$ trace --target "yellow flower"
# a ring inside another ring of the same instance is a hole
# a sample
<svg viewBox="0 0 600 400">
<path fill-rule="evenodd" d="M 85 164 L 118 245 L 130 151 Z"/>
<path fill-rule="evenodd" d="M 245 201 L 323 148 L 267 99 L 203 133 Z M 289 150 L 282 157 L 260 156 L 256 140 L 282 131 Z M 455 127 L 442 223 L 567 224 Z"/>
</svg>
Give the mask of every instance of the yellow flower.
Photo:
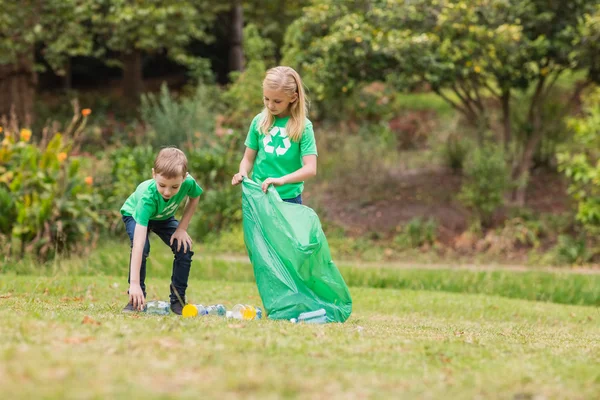
<svg viewBox="0 0 600 400">
<path fill-rule="evenodd" d="M 92 110 L 88 108 L 86 108 L 81 111 L 81 114 L 85 117 L 89 116 L 91 114 Z"/>
<path fill-rule="evenodd" d="M 89 186 L 91 186 L 93 183 L 93 177 L 91 176 L 87 176 L 85 179 L 85 183 Z"/>
<path fill-rule="evenodd" d="M 356 43 L 360 43 L 362 42 L 362 38 L 360 37 L 356 37 L 355 40 Z"/>
<path fill-rule="evenodd" d="M 62 152 L 57 155 L 57 158 L 60 163 L 64 162 L 67 158 L 67 154 L 64 152 Z"/>
<path fill-rule="evenodd" d="M 479 66 L 475 66 L 474 69 L 475 73 L 479 73 L 481 72 L 481 68 Z"/>
<path fill-rule="evenodd" d="M 545 68 L 542 68 L 540 72 L 542 76 L 546 76 L 548 74 L 549 70 L 547 67 L 543 67 Z"/>
<path fill-rule="evenodd" d="M 342 89 L 343 92 L 347 92 L 348 89 L 345 85 Z"/>
<path fill-rule="evenodd" d="M 22 141 L 27 142 L 29 141 L 32 135 L 32 133 L 30 129 L 21 129 L 20 133 L 20 137 Z"/>
</svg>

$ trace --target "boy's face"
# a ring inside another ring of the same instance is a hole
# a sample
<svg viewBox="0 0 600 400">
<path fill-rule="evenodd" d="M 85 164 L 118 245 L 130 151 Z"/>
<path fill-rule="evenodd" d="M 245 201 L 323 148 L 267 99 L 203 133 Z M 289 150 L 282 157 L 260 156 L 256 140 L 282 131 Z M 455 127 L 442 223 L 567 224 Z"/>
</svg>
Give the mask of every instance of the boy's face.
<svg viewBox="0 0 600 400">
<path fill-rule="evenodd" d="M 165 200 L 169 200 L 172 197 L 177 194 L 180 189 L 184 179 L 182 176 L 180 176 L 173 178 L 167 178 L 160 174 L 156 174 L 152 168 L 153 177 L 156 182 L 157 190 Z"/>
</svg>

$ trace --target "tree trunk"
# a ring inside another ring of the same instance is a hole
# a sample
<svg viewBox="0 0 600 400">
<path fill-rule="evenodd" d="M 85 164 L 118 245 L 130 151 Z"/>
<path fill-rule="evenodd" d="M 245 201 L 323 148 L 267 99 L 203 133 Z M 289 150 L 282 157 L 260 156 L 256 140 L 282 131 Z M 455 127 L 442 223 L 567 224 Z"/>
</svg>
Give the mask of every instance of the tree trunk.
<svg viewBox="0 0 600 400">
<path fill-rule="evenodd" d="M 138 102 L 143 89 L 142 60 L 142 53 L 136 49 L 131 52 L 123 55 L 123 80 L 122 87 L 124 96 L 134 103 Z"/>
<path fill-rule="evenodd" d="M 244 55 L 242 43 L 243 43 L 243 8 L 240 0 L 234 0 L 233 3 L 231 13 L 230 39 L 229 62 L 229 71 L 242 71 L 244 67 Z"/>
<path fill-rule="evenodd" d="M 512 139 L 511 117 L 510 100 L 510 90 L 502 91 L 501 101 L 502 107 L 503 129 L 503 135 L 504 147 L 505 151 L 508 151 L 510 147 L 510 143 Z"/>
<path fill-rule="evenodd" d="M 37 76 L 33 67 L 33 49 L 30 56 L 24 55 L 17 58 L 17 62 L 13 64 L 0 65 L 0 116 L 10 116 L 13 109 L 21 127 L 30 126 L 34 118 L 33 111 L 33 106 L 35 98 L 35 88 L 37 81 Z"/>
</svg>

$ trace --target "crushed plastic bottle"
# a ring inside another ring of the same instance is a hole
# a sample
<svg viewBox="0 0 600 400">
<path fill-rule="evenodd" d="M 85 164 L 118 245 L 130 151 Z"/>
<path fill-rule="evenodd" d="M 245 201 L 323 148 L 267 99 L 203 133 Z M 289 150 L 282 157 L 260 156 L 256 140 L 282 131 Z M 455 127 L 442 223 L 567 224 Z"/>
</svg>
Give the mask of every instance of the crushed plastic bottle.
<svg viewBox="0 0 600 400">
<path fill-rule="evenodd" d="M 290 321 L 293 323 L 302 323 L 322 324 L 327 323 L 327 317 L 325 309 L 322 308 L 315 311 L 301 313 L 297 319 L 293 317 Z"/>
<path fill-rule="evenodd" d="M 207 315 L 225 316 L 227 311 L 225 307 L 221 304 L 215 304 L 217 305 L 212 305 L 205 308 Z"/>
<path fill-rule="evenodd" d="M 198 316 L 203 316 L 208 314 L 207 308 L 201 304 L 196 304 L 195 307 L 197 308 L 198 312 Z"/>
<path fill-rule="evenodd" d="M 241 320 L 245 320 L 262 319 L 262 311 L 260 307 L 256 307 L 249 305 L 238 304 L 233 307 L 231 311 L 227 312 L 227 317 L 236 319 Z"/>
<path fill-rule="evenodd" d="M 151 301 L 147 303 L 146 304 L 145 312 L 148 314 L 159 315 L 168 315 L 170 312 L 170 303 L 165 301 Z"/>
</svg>

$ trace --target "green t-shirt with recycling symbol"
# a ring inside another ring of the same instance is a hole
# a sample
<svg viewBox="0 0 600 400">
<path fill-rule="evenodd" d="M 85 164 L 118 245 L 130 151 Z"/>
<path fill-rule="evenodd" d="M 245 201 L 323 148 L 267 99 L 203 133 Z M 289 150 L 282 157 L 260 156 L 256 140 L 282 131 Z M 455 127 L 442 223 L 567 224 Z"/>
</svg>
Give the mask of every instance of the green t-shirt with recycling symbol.
<svg viewBox="0 0 600 400">
<path fill-rule="evenodd" d="M 306 119 L 304 132 L 299 142 L 292 142 L 286 134 L 286 125 L 290 117 L 276 118 L 268 134 L 262 134 L 259 130 L 262 113 L 253 119 L 244 145 L 258 152 L 253 166 L 253 180 L 261 182 L 268 178 L 278 178 L 296 171 L 303 166 L 302 157 L 308 155 L 317 155 L 317 151 L 312 122 Z M 275 187 L 282 199 L 289 199 L 297 197 L 303 190 L 304 182 L 298 182 Z"/>
</svg>

